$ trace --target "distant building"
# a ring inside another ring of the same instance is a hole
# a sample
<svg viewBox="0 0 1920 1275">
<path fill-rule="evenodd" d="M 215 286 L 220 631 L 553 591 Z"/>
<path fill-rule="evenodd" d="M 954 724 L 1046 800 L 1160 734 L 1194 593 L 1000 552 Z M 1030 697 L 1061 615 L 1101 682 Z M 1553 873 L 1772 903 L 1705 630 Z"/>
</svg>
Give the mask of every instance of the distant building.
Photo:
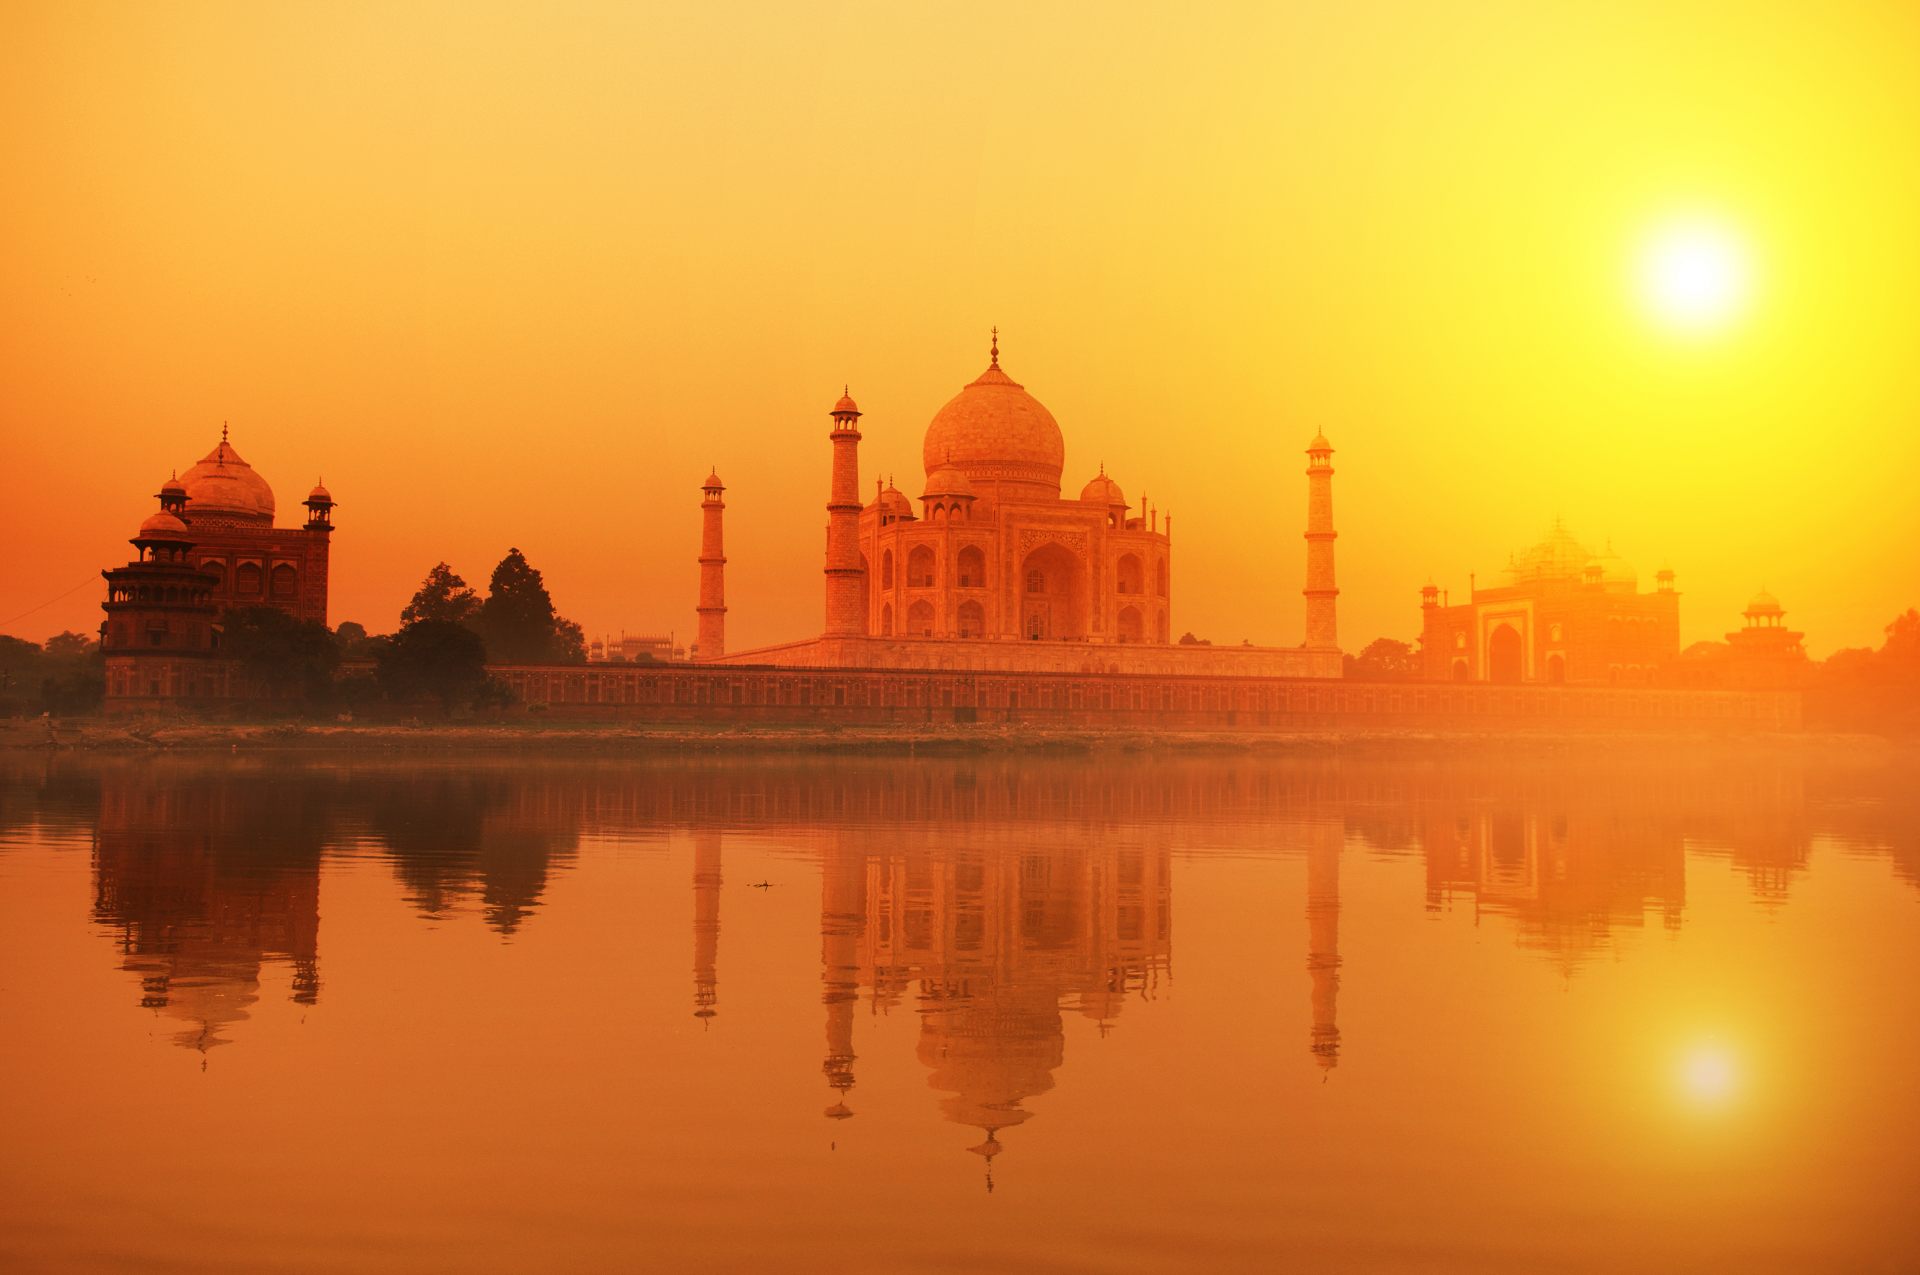
<svg viewBox="0 0 1920 1275">
<path fill-rule="evenodd" d="M 1725 636 L 1731 651 L 1726 685 L 1742 689 L 1790 688 L 1799 686 L 1810 666 L 1803 644 L 1804 633 L 1788 630 L 1784 624 L 1785 610 L 1772 594 L 1763 588 L 1748 604 L 1744 612 L 1744 627 Z"/>
<path fill-rule="evenodd" d="M 1422 589 L 1421 665 L 1424 678 L 1435 681 L 1601 685 L 1642 685 L 1655 682 L 1679 650 L 1678 600 L 1671 569 L 1658 571 L 1654 592 L 1641 592 L 1634 568 L 1608 548 L 1598 555 L 1585 548 L 1557 521 L 1543 542 L 1511 559 L 1501 585 L 1472 588 L 1469 602 L 1450 606 L 1433 583 Z"/>
<path fill-rule="evenodd" d="M 139 556 L 124 566 L 102 572 L 109 586 L 100 633 L 106 661 L 106 707 L 111 711 L 227 697 L 239 687 L 219 656 L 221 615 L 230 608 L 272 606 L 299 618 L 326 625 L 333 500 L 325 487 L 317 484 L 305 498 L 306 522 L 299 528 L 274 527 L 275 499 L 271 487 L 233 450 L 224 427 L 219 445 L 183 475 L 168 479 L 157 496 L 160 511 L 145 520 L 132 540 Z"/>
<path fill-rule="evenodd" d="M 595 639 L 588 644 L 587 657 L 589 663 L 623 663 L 683 661 L 688 658 L 687 649 L 677 644 L 674 635 L 645 635 L 631 636 L 623 633 L 617 638 L 611 636 L 601 639 Z"/>
</svg>

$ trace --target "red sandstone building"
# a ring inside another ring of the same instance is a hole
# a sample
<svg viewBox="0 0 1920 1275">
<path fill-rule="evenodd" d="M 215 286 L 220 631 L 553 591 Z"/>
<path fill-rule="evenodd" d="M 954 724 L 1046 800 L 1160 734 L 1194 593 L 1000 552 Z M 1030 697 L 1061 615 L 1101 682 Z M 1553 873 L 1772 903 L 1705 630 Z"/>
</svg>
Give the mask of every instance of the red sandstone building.
<svg viewBox="0 0 1920 1275">
<path fill-rule="evenodd" d="M 1679 652 L 1678 598 L 1671 569 L 1658 571 L 1655 591 L 1641 592 L 1634 568 L 1608 549 L 1600 554 L 1591 553 L 1557 522 L 1544 541 L 1510 560 L 1503 584 L 1472 589 L 1469 602 L 1449 606 L 1432 583 L 1422 590 L 1421 662 L 1424 678 L 1437 681 L 1590 685 L 1650 685 Z"/>
<path fill-rule="evenodd" d="M 221 615 L 234 607 L 272 606 L 304 620 L 327 623 L 328 561 L 334 502 L 324 486 L 316 485 L 305 498 L 306 522 L 299 528 L 274 527 L 275 499 L 270 486 L 233 450 L 224 427 L 219 445 L 183 475 L 168 480 L 157 496 L 161 510 L 144 521 L 132 541 L 138 556 L 125 566 L 102 571 L 109 585 L 100 637 L 106 662 L 106 705 L 109 711 L 224 699 L 243 692 L 220 653 Z"/>
</svg>

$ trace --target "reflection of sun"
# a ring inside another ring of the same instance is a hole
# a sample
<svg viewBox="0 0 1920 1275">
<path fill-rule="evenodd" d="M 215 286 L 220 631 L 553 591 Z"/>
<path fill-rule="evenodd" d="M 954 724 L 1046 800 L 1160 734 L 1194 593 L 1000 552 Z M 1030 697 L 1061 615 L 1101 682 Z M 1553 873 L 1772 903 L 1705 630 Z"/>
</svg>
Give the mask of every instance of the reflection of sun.
<svg viewBox="0 0 1920 1275">
<path fill-rule="evenodd" d="M 1691 221 L 1668 224 L 1649 237 L 1642 249 L 1638 266 L 1640 293 L 1655 319 L 1672 330 L 1698 334 L 1723 328 L 1743 312 L 1750 289 L 1750 269 L 1746 248 L 1737 235 L 1723 225 L 1707 221 Z"/>
<path fill-rule="evenodd" d="M 1706 1107 L 1721 1106 L 1732 1098 L 1737 1087 L 1738 1078 L 1734 1060 L 1728 1052 L 1719 1046 L 1709 1044 L 1696 1047 L 1683 1056 L 1680 1064 L 1679 1079 L 1685 1097 L 1698 1106 Z"/>
</svg>

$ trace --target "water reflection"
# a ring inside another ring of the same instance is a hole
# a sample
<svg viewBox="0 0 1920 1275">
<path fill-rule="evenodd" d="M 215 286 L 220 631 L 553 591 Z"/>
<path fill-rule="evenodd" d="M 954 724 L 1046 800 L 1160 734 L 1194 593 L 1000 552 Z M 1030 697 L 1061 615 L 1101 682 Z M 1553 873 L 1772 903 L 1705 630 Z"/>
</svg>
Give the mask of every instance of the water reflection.
<svg viewBox="0 0 1920 1275">
<path fill-rule="evenodd" d="M 1821 771 L 1784 757 L 1740 764 L 1564 762 L 1447 765 L 1205 759 L 1100 763 L 981 760 L 439 766 L 62 760 L 12 768 L 0 812 L 3 824 L 93 827 L 93 920 L 112 934 L 123 969 L 139 980 L 138 1003 L 180 1024 L 172 1038 L 202 1052 L 231 1041 L 261 995 L 263 972 L 282 965 L 294 1003 L 319 1003 L 322 872 L 329 853 L 384 859 L 409 905 L 437 924 L 473 911 L 504 940 L 532 921 L 555 877 L 576 866 L 583 837 L 685 837 L 691 848 L 692 1014 L 706 1025 L 719 1014 L 723 837 L 749 831 L 807 857 L 819 870 L 825 1114 L 842 1121 L 857 1111 L 859 1017 L 909 1009 L 920 1018 L 916 1054 L 947 1118 L 976 1131 L 988 1164 L 1054 1083 L 1066 1057 L 1065 1015 L 1080 1015 L 1109 1031 L 1128 999 L 1152 999 L 1171 967 L 1176 852 L 1293 857 L 1302 861 L 1305 930 L 1304 1051 L 1324 1073 L 1340 1063 L 1342 853 L 1420 856 L 1428 911 L 1504 917 L 1513 941 L 1573 974 L 1621 928 L 1683 925 L 1689 860 L 1723 859 L 1744 876 L 1757 905 L 1783 907 L 1822 836 L 1889 859 L 1905 880 L 1917 881 L 1912 792 L 1856 770 Z"/>
</svg>

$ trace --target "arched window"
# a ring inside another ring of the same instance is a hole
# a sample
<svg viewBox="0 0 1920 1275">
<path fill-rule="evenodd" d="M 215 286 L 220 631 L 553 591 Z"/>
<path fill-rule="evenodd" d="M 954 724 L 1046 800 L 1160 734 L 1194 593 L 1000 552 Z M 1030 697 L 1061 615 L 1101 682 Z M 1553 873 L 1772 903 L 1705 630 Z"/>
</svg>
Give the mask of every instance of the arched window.
<svg viewBox="0 0 1920 1275">
<path fill-rule="evenodd" d="M 235 572 L 235 593 L 240 596 L 247 597 L 259 596 L 263 590 L 263 571 L 259 563 L 245 562 L 239 565 Z"/>
<path fill-rule="evenodd" d="M 1155 572 L 1156 580 L 1156 595 L 1163 599 L 1168 598 L 1169 588 L 1169 575 L 1167 562 L 1163 559 L 1156 562 Z"/>
<path fill-rule="evenodd" d="M 883 604 L 880 620 L 880 636 L 892 636 L 893 622 L 893 609 L 891 604 Z"/>
<path fill-rule="evenodd" d="M 932 606 L 924 600 L 913 602 L 907 613 L 907 636 L 929 637 L 933 636 L 934 614 Z"/>
<path fill-rule="evenodd" d="M 983 552 L 976 546 L 966 546 L 959 551 L 957 562 L 957 583 L 960 588 L 977 588 L 985 586 L 985 560 Z"/>
<path fill-rule="evenodd" d="M 1030 594 L 1044 594 L 1046 590 L 1045 578 L 1043 572 L 1036 568 L 1028 571 L 1026 578 L 1026 591 Z"/>
<path fill-rule="evenodd" d="M 1121 609 L 1118 616 L 1119 641 L 1129 643 L 1139 643 L 1142 639 L 1142 619 L 1138 608 L 1129 606 Z"/>
<path fill-rule="evenodd" d="M 1166 644 L 1170 641 L 1169 617 L 1162 611 L 1157 617 L 1156 626 L 1156 639 L 1159 644 Z"/>
<path fill-rule="evenodd" d="M 984 610 L 979 602 L 970 600 L 961 603 L 957 611 L 957 636 L 964 638 L 976 638 L 984 635 Z"/>
<path fill-rule="evenodd" d="M 891 549 L 887 549 L 883 553 L 881 571 L 881 582 L 883 589 L 891 589 L 894 583 L 893 578 L 894 570 L 893 555 Z"/>
<path fill-rule="evenodd" d="M 913 548 L 908 555 L 907 564 L 907 588 L 920 588 L 931 587 L 934 583 L 934 554 L 928 546 L 920 545 Z"/>
<path fill-rule="evenodd" d="M 297 591 L 297 571 L 291 564 L 281 563 L 272 568 L 270 579 L 271 587 L 271 595 L 275 601 L 290 601 L 295 598 Z"/>
<path fill-rule="evenodd" d="M 217 560 L 207 560 L 200 564 L 202 572 L 212 577 L 214 582 L 213 587 L 217 590 L 224 588 L 226 580 L 225 564 Z"/>
<path fill-rule="evenodd" d="M 1143 581 L 1141 561 L 1138 557 L 1129 553 L 1121 556 L 1116 565 L 1116 591 L 1122 594 L 1137 594 L 1143 592 Z"/>
</svg>

